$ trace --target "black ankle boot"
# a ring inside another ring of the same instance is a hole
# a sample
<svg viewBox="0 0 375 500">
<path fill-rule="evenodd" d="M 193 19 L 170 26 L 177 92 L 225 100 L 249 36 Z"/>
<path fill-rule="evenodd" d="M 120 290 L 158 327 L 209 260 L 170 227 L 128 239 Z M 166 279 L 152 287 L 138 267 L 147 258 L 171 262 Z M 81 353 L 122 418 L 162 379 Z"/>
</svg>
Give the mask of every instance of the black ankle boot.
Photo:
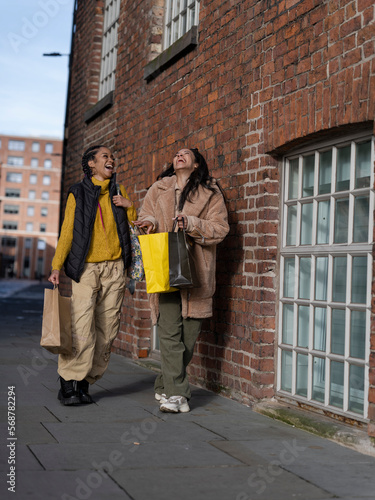
<svg viewBox="0 0 375 500">
<path fill-rule="evenodd" d="M 80 402 L 80 403 L 85 404 L 90 404 L 94 403 L 93 399 L 91 397 L 88 392 L 89 392 L 89 383 L 87 380 L 83 379 L 82 381 L 78 381 L 77 384 L 77 390 Z"/>
<path fill-rule="evenodd" d="M 80 402 L 77 391 L 75 387 L 75 382 L 77 381 L 71 380 L 67 381 L 60 377 L 60 382 L 61 388 L 58 394 L 58 398 L 63 405 L 70 405 L 79 404 Z"/>
</svg>

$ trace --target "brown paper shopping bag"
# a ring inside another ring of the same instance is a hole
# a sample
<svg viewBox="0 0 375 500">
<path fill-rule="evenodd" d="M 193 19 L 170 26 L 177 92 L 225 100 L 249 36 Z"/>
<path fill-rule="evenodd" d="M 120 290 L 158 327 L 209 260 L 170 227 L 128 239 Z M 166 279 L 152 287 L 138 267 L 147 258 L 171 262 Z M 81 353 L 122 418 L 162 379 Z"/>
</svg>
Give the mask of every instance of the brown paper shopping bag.
<svg viewBox="0 0 375 500">
<path fill-rule="evenodd" d="M 56 286 L 53 290 L 46 288 L 44 294 L 44 304 L 42 328 L 42 335 L 40 345 L 49 351 L 55 354 L 70 354 L 72 350 L 71 317 L 70 298 L 61 296 Z"/>
</svg>

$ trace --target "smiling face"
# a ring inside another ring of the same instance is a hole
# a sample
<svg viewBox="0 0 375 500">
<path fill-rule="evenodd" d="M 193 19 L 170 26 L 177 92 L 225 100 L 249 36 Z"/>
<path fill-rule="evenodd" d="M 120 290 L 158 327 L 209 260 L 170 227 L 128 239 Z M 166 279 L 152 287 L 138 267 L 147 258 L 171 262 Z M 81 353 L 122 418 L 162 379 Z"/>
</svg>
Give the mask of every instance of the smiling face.
<svg viewBox="0 0 375 500">
<path fill-rule="evenodd" d="M 115 161 L 113 156 L 108 148 L 103 147 L 95 154 L 95 159 L 88 162 L 90 168 L 94 177 L 99 181 L 103 181 L 111 178 L 115 170 Z"/>
<path fill-rule="evenodd" d="M 198 165 L 195 161 L 194 155 L 192 151 L 188 149 L 182 149 L 176 153 L 173 159 L 173 166 L 176 173 L 182 171 L 190 175 Z"/>
</svg>

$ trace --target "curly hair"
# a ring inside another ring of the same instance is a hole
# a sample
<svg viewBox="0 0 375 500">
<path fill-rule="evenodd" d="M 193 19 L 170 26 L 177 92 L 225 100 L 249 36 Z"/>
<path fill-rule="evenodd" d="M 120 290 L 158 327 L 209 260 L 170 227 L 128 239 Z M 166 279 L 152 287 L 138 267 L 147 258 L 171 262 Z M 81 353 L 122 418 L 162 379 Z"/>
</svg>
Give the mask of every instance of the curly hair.
<svg viewBox="0 0 375 500">
<path fill-rule="evenodd" d="M 191 197 L 197 190 L 200 185 L 213 192 L 217 191 L 213 185 L 213 178 L 210 176 L 206 160 L 197 148 L 187 148 L 193 153 L 195 162 L 198 166 L 191 174 L 181 194 L 178 209 L 181 212 L 186 201 L 190 201 Z M 173 164 L 172 162 L 168 168 L 157 177 L 157 180 L 175 175 Z M 220 186 L 218 186 L 220 190 Z"/>
<path fill-rule="evenodd" d="M 92 178 L 92 172 L 88 164 L 90 160 L 91 161 L 94 160 L 97 153 L 100 149 L 105 147 L 107 146 L 101 145 L 95 145 L 90 147 L 86 150 L 82 156 L 82 160 L 81 160 L 83 172 L 88 178 Z"/>
</svg>

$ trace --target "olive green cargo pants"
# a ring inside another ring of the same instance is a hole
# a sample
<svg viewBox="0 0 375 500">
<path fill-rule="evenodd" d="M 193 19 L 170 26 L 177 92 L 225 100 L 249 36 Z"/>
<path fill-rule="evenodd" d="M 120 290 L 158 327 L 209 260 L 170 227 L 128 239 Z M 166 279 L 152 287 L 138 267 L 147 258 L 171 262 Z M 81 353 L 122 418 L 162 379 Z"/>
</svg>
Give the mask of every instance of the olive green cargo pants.
<svg viewBox="0 0 375 500">
<path fill-rule="evenodd" d="M 155 392 L 159 394 L 164 394 L 168 397 L 176 395 L 183 396 L 190 400 L 191 394 L 186 368 L 193 357 L 195 344 L 201 329 L 202 320 L 193 318 L 182 318 L 181 296 L 179 291 L 170 293 L 160 294 L 159 303 L 159 317 L 157 327 L 160 342 L 161 360 L 161 373 L 157 376 L 154 386 Z"/>
</svg>

